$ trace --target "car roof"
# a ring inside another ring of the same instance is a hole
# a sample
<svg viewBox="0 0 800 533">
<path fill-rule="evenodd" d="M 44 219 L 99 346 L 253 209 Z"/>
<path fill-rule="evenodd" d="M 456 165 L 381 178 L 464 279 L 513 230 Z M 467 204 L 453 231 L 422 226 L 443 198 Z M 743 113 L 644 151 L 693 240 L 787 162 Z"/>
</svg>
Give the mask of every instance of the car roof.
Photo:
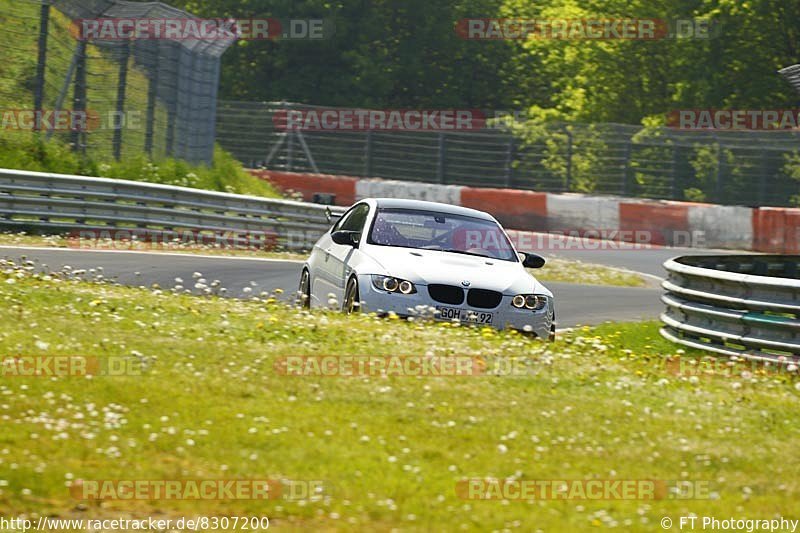
<svg viewBox="0 0 800 533">
<path fill-rule="evenodd" d="M 403 209 L 411 209 L 438 212 L 440 213 L 467 216 L 487 220 L 496 221 L 491 215 L 485 212 L 469 208 L 443 203 L 409 199 L 385 198 L 371 198 L 366 200 L 370 200 L 374 202 L 378 208 Z"/>
</svg>

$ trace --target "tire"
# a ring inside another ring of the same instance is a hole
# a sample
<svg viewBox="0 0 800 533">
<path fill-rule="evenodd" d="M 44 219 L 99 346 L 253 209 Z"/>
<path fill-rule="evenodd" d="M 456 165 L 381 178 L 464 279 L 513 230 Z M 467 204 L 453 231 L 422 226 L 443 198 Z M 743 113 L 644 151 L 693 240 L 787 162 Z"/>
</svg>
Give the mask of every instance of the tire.
<svg viewBox="0 0 800 533">
<path fill-rule="evenodd" d="M 310 303 L 311 299 L 310 294 L 310 275 L 308 270 L 304 269 L 301 275 L 298 291 L 298 296 L 297 303 L 301 308 L 308 309 L 310 308 Z"/>
<path fill-rule="evenodd" d="M 554 313 L 552 318 L 553 322 L 551 325 L 551 330 L 547 340 L 550 342 L 554 342 L 556 338 L 555 314 Z"/>
<path fill-rule="evenodd" d="M 346 286 L 344 302 L 343 303 L 343 312 L 347 314 L 357 313 L 360 312 L 360 300 L 358 282 L 356 277 L 351 277 L 348 281 Z"/>
</svg>

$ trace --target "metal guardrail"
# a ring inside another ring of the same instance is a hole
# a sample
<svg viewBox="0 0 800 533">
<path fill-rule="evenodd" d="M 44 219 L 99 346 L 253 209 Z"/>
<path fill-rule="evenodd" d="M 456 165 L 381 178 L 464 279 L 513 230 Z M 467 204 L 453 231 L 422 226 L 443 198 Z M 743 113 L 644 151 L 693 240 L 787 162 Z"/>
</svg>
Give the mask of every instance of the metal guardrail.
<svg viewBox="0 0 800 533">
<path fill-rule="evenodd" d="M 730 256 L 685 256 L 671 259 L 664 263 L 669 277 L 661 284 L 667 292 L 661 297 L 667 308 L 660 318 L 664 324 L 661 333 L 667 339 L 691 347 L 727 355 L 762 361 L 800 361 L 800 256 L 756 255 L 734 255 Z"/>
<path fill-rule="evenodd" d="M 326 214 L 327 208 L 335 218 L 344 212 L 344 208 L 285 200 L 264 198 L 134 181 L 0 169 L 0 228 L 53 233 L 65 233 L 82 230 L 127 229 L 153 233 L 183 231 L 235 234 L 263 234 L 274 236 L 273 244 L 289 250 L 309 249 L 320 235 L 330 226 Z"/>
</svg>

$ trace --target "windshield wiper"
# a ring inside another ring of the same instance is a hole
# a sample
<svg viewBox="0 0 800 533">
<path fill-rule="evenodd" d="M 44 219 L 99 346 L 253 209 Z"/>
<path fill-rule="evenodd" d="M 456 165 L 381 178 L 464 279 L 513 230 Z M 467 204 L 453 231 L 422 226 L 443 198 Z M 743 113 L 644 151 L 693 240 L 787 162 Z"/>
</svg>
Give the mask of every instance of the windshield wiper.
<svg viewBox="0 0 800 533">
<path fill-rule="evenodd" d="M 487 255 L 472 253 L 466 251 L 454 249 L 441 249 L 440 251 L 444 252 L 448 252 L 479 257 L 494 259 L 494 257 Z"/>
</svg>

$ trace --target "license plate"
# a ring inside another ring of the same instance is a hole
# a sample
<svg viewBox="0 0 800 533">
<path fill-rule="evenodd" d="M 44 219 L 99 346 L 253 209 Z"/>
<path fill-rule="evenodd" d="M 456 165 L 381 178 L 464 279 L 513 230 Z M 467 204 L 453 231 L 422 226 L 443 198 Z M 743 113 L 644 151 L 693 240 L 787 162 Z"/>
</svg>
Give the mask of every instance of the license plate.
<svg viewBox="0 0 800 533">
<path fill-rule="evenodd" d="M 465 309 L 437 306 L 436 308 L 439 312 L 438 318 L 441 320 L 445 320 L 449 321 L 456 320 L 467 323 L 482 324 L 492 324 L 493 318 L 493 314 L 489 312 L 478 312 Z"/>
</svg>

